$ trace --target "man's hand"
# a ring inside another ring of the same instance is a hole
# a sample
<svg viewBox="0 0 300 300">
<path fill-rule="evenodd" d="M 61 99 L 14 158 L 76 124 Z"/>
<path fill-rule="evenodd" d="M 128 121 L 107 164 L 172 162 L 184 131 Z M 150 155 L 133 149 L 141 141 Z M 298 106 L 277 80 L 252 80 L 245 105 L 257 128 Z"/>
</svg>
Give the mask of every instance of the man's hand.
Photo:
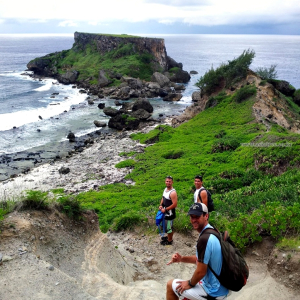
<svg viewBox="0 0 300 300">
<path fill-rule="evenodd" d="M 177 284 L 178 282 L 177 288 L 176 286 L 176 290 L 178 294 L 182 294 L 184 291 L 189 289 L 192 288 L 189 284 L 189 281 L 176 281 Z"/>
<path fill-rule="evenodd" d="M 169 265 L 173 263 L 177 263 L 181 262 L 182 256 L 178 253 L 176 253 L 172 255 L 172 259 L 166 264 Z"/>
</svg>

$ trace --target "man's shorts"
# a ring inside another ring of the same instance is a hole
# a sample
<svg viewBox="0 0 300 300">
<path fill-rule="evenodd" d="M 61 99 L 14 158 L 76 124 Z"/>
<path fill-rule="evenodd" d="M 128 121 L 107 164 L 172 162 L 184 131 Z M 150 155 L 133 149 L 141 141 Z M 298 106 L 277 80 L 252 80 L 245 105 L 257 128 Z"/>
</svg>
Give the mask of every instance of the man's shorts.
<svg viewBox="0 0 300 300">
<path fill-rule="evenodd" d="M 170 234 L 168 233 L 172 233 L 173 229 L 173 220 L 165 220 L 165 233 Z"/>
<path fill-rule="evenodd" d="M 179 281 L 185 281 L 181 279 L 174 279 L 172 283 L 172 288 L 175 294 L 182 300 L 207 300 L 207 294 L 204 289 L 200 283 L 197 283 L 193 288 L 186 290 L 181 294 L 176 291 L 176 288 L 178 284 L 179 283 L 175 283 Z M 228 296 L 226 295 L 225 296 L 221 296 L 214 299 L 218 300 L 221 300 L 226 298 Z"/>
</svg>

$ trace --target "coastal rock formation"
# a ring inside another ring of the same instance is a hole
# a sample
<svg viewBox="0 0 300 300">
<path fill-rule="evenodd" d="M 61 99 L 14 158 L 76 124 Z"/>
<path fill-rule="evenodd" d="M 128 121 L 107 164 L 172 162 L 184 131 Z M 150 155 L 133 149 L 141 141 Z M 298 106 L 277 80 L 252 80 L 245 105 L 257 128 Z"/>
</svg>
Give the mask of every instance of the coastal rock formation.
<svg viewBox="0 0 300 300">
<path fill-rule="evenodd" d="M 155 67 L 158 71 L 161 67 L 164 72 L 168 69 L 168 63 L 166 50 L 164 40 L 159 38 L 151 38 L 137 37 L 125 35 L 120 36 L 100 34 L 84 33 L 79 32 L 75 32 L 74 35 L 75 42 L 73 46 L 74 50 L 83 50 L 92 43 L 94 43 L 98 52 L 103 55 L 114 50 L 118 49 L 120 45 L 125 44 L 132 44 L 135 46 L 135 50 L 139 53 L 147 52 L 153 55 L 155 63 Z"/>
<path fill-rule="evenodd" d="M 119 110 L 109 107 L 103 109 L 103 112 L 107 115 L 111 117 L 108 123 L 108 127 L 113 128 L 120 130 L 126 129 L 127 130 L 137 129 L 141 121 L 145 121 L 150 118 L 153 111 L 153 107 L 147 99 L 139 99 L 134 102 L 128 103 L 130 102 L 124 102 Z"/>
<path fill-rule="evenodd" d="M 96 34 L 75 32 L 74 36 L 75 42 L 71 49 L 53 53 L 47 55 L 30 61 L 27 65 L 28 70 L 33 71 L 35 77 L 52 77 L 65 84 L 76 84 L 83 92 L 98 96 L 100 98 L 107 97 L 115 99 L 124 100 L 142 97 L 148 98 L 157 97 L 166 97 L 170 91 L 174 93 L 175 83 L 187 83 L 190 79 L 190 74 L 182 69 L 182 63 L 179 63 L 167 55 L 164 40 L 159 38 L 152 38 L 124 35 L 116 35 Z M 86 60 L 89 55 L 93 64 L 89 68 L 82 62 Z M 179 99 L 173 96 L 169 99 Z M 149 82 L 154 82 L 150 86 Z"/>
</svg>

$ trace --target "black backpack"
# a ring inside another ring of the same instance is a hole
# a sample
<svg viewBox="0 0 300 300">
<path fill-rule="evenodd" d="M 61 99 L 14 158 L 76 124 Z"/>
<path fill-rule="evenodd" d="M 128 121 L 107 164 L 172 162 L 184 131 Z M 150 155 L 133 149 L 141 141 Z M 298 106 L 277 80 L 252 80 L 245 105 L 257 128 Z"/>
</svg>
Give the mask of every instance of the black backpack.
<svg viewBox="0 0 300 300">
<path fill-rule="evenodd" d="M 209 264 L 208 266 L 209 268 L 223 286 L 230 290 L 237 292 L 245 285 L 249 276 L 249 269 L 246 262 L 240 252 L 236 247 L 228 235 L 227 231 L 223 234 L 216 230 L 217 229 L 207 228 L 202 232 L 200 236 L 204 234 L 213 234 L 219 239 L 221 247 L 223 259 L 221 271 L 220 275 L 218 276 Z"/>
<path fill-rule="evenodd" d="M 198 194 L 199 198 L 202 204 L 202 200 L 200 194 L 204 189 L 207 193 L 207 200 L 208 212 L 214 211 L 214 205 L 213 201 L 211 197 L 211 193 L 203 187 L 201 187 Z"/>
</svg>

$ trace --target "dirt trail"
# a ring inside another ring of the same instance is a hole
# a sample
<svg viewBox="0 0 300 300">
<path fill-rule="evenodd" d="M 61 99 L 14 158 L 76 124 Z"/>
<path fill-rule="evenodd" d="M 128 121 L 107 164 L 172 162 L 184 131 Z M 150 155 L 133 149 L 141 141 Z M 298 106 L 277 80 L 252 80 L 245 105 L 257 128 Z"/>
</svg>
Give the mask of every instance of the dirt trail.
<svg viewBox="0 0 300 300">
<path fill-rule="evenodd" d="M 97 216 L 92 213 L 86 214 L 84 222 L 72 221 L 56 211 L 31 212 L 14 212 L 7 216 L 1 230 L 0 252 L 2 256 L 2 262 L 0 266 L 0 300 L 49 299 L 61 300 L 120 299 L 137 299 L 144 300 L 165 299 L 165 286 L 167 281 L 172 278 L 189 279 L 194 269 L 194 265 L 180 264 L 166 265 L 173 253 L 177 252 L 187 255 L 194 254 L 194 244 L 197 238 L 196 232 L 190 236 L 174 234 L 174 246 L 163 246 L 159 244 L 160 236 L 151 234 L 147 235 L 139 232 L 126 232 L 102 234 L 99 230 Z M 250 269 L 250 276 L 247 285 L 239 293 L 232 293 L 227 299 L 238 300 L 276 299 L 293 300 L 299 300 L 299 288 L 297 284 L 299 273 L 299 256 L 298 259 L 298 269 L 289 270 L 286 279 L 283 271 L 280 278 L 270 276 L 279 265 L 270 266 L 270 254 L 272 255 L 273 243 L 266 239 L 262 244 L 251 249 L 246 256 Z"/>
</svg>

